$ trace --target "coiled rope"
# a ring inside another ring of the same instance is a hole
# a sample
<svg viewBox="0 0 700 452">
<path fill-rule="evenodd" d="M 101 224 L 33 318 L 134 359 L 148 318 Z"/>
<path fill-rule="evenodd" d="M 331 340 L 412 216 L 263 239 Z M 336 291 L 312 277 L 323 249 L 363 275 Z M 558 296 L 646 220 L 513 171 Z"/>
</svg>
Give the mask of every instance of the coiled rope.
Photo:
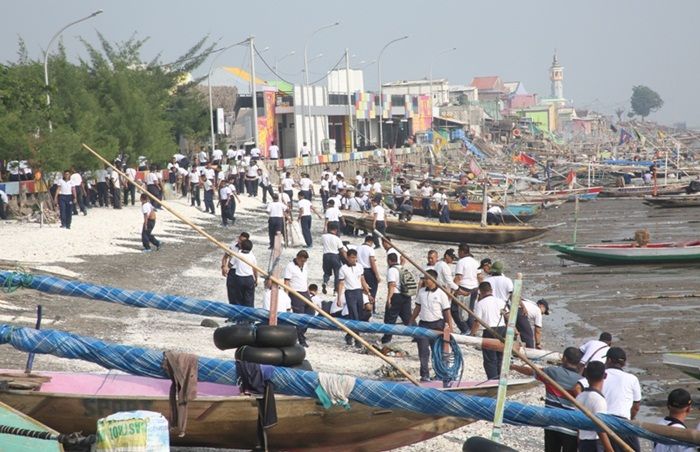
<svg viewBox="0 0 700 452">
<path fill-rule="evenodd" d="M 17 266 L 15 271 L 10 272 L 9 276 L 3 281 L 2 288 L 3 292 L 7 293 L 11 293 L 15 291 L 20 287 L 27 288 L 31 287 L 33 280 L 33 275 L 27 272 L 27 270 L 20 266 Z"/>
<path fill-rule="evenodd" d="M 442 337 L 438 337 L 434 342 L 432 348 L 432 363 L 436 376 L 446 384 L 450 382 L 461 381 L 463 372 L 463 358 L 462 353 L 455 339 L 451 336 L 449 341 L 450 353 L 444 353 L 444 348 L 445 342 Z"/>
</svg>

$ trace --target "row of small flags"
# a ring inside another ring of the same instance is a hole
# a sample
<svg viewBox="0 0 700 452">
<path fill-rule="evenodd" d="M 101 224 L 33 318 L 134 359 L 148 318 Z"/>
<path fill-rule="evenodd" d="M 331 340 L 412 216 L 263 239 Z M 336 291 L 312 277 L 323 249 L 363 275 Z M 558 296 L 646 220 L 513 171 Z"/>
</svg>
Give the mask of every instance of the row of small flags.
<svg viewBox="0 0 700 452">
<path fill-rule="evenodd" d="M 646 142 L 646 137 L 642 134 L 635 128 L 633 128 L 634 135 L 628 131 L 623 128 L 619 128 L 620 136 L 618 145 L 622 145 L 627 143 L 634 138 L 640 142 L 641 146 L 644 146 Z M 657 137 L 661 140 L 666 139 L 666 134 L 659 129 L 657 132 Z M 613 132 L 618 133 L 618 128 L 611 124 L 610 128 Z"/>
</svg>

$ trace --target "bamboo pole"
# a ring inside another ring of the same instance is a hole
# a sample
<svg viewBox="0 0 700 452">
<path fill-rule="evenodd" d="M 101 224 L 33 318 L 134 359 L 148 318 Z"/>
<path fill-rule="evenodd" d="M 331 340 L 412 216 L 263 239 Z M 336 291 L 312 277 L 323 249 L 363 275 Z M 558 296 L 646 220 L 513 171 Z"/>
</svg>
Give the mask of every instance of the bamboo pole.
<svg viewBox="0 0 700 452">
<path fill-rule="evenodd" d="M 281 270 L 279 264 L 281 253 L 281 249 L 282 235 L 280 231 L 277 231 L 275 236 L 273 249 L 271 253 L 270 265 L 268 267 L 268 272 L 277 278 L 280 277 Z M 270 288 L 271 291 L 270 296 L 270 304 L 269 325 L 277 325 L 278 309 L 278 302 L 279 286 L 276 284 L 272 284 Z"/>
<path fill-rule="evenodd" d="M 347 333 L 371 352 L 390 365 L 397 370 L 416 386 L 420 386 L 419 382 L 411 375 L 393 360 L 383 354 L 357 334 L 329 314 L 324 311 L 311 301 L 292 288 L 288 286 L 281 280 L 245 258 L 245 255 L 237 253 L 232 250 L 225 244 L 218 240 L 203 229 L 173 209 L 165 202 L 159 200 L 94 150 L 83 143 L 82 146 L 105 164 L 109 166 L 120 175 L 130 181 L 138 190 L 147 195 L 150 199 L 160 202 L 165 209 L 229 255 L 236 258 L 255 269 L 258 273 L 267 276 L 274 283 L 284 288 L 291 294 L 298 298 L 315 311 L 326 318 L 343 331 Z"/>
<path fill-rule="evenodd" d="M 514 282 L 514 289 L 512 295 L 511 309 L 509 313 L 501 370 L 499 382 L 491 440 L 501 443 L 502 437 L 502 433 L 503 417 L 507 392 L 508 382 L 508 374 L 510 370 L 510 365 L 511 357 L 514 341 L 514 333 L 518 310 L 521 298 L 522 284 L 522 274 L 518 273 Z"/>
<path fill-rule="evenodd" d="M 628 452 L 633 452 L 633 449 L 626 443 L 609 427 L 584 406 L 582 405 L 565 389 L 545 373 L 528 358 L 526 354 L 513 347 L 513 353 L 530 367 L 540 380 L 552 386 L 558 391 L 570 402 L 592 420 L 592 422 L 619 444 L 622 449 Z M 419 271 L 424 277 L 433 281 L 441 290 L 447 294 L 449 298 L 464 310 L 474 317 L 474 319 L 493 335 L 493 337 L 505 343 L 505 339 L 489 326 L 453 294 L 450 289 L 443 286 L 433 277 L 429 274 L 410 257 L 381 233 L 375 230 L 374 233 L 387 241 L 389 245 L 393 248 Z"/>
</svg>

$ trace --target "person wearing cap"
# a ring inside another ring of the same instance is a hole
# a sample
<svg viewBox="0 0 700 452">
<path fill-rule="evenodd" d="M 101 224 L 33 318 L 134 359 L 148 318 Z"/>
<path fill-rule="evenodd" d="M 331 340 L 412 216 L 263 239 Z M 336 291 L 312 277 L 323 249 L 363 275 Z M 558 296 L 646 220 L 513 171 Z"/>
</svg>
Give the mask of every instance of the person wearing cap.
<svg viewBox="0 0 700 452">
<path fill-rule="evenodd" d="M 607 404 L 602 392 L 604 382 L 606 374 L 604 364 L 597 361 L 591 361 L 586 367 L 584 373 L 590 385 L 588 389 L 577 396 L 576 400 L 594 415 L 605 414 L 607 411 Z M 579 430 L 578 437 L 579 443 L 578 448 L 579 452 L 611 452 L 614 450 L 608 436 L 605 432 L 599 432 L 588 430 Z"/>
<path fill-rule="evenodd" d="M 562 354 L 561 365 L 545 367 L 541 370 L 565 390 L 573 389 L 581 377 L 579 367 L 582 354 L 577 347 L 567 347 Z M 545 429 L 545 451 L 576 452 L 578 448 L 577 431 L 572 429 L 556 426 L 550 426 Z M 574 411 L 574 405 L 560 393 L 557 389 L 543 381 L 545 385 L 546 394 L 545 399 L 545 408 L 557 408 Z M 535 373 L 529 366 L 512 364 L 510 369 L 531 376 Z"/>
<path fill-rule="evenodd" d="M 538 300 L 536 303 L 530 300 L 523 298 L 521 301 L 520 309 L 527 318 L 528 322 L 533 329 L 534 327 L 534 342 L 535 348 L 540 349 L 542 348 L 542 337 L 543 315 L 549 315 L 549 305 L 547 301 L 543 299 Z"/>
<path fill-rule="evenodd" d="M 600 333 L 599 340 L 591 340 L 582 345 L 580 348 L 583 354 L 582 363 L 585 365 L 592 361 L 597 361 L 605 363 L 607 353 L 610 348 L 612 341 L 612 335 L 607 332 Z"/>
<path fill-rule="evenodd" d="M 608 414 L 628 420 L 634 420 L 640 408 L 641 402 L 641 389 L 638 378 L 634 375 L 623 370 L 626 363 L 626 353 L 621 347 L 610 347 L 606 354 L 606 379 L 602 390 L 608 406 Z M 619 435 L 631 448 L 637 452 L 641 451 L 638 437 L 630 435 Z M 589 385 L 586 378 L 581 378 L 573 388 L 573 394 L 577 395 L 586 389 Z M 622 450 L 615 446 L 615 450 Z"/>
<path fill-rule="evenodd" d="M 678 388 L 670 392 L 667 399 L 667 406 L 669 415 L 660 420 L 658 424 L 674 428 L 687 429 L 685 422 L 691 410 L 692 404 L 692 400 L 690 394 L 686 389 Z M 697 448 L 678 445 L 669 445 L 654 443 L 653 452 L 695 452 Z"/>
<path fill-rule="evenodd" d="M 480 264 L 478 268 L 479 272 L 477 276 L 479 282 L 483 282 L 489 275 L 491 270 L 492 262 L 491 258 L 485 258 L 480 261 Z"/>
</svg>

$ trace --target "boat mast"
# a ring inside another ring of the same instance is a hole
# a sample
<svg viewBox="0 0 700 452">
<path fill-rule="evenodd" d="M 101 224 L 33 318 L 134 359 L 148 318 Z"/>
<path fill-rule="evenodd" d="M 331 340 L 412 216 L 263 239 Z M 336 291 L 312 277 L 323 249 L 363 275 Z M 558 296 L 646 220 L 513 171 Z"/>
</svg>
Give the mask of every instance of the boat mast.
<svg viewBox="0 0 700 452">
<path fill-rule="evenodd" d="M 487 181 L 485 178 L 483 182 L 482 195 L 482 202 L 481 223 L 481 227 L 487 227 L 487 215 L 488 205 L 487 198 L 488 198 L 487 191 Z"/>
<path fill-rule="evenodd" d="M 577 233 L 579 214 L 579 196 L 577 193 L 575 196 L 575 222 L 574 227 L 573 236 L 572 240 L 574 245 L 576 244 L 577 240 Z"/>
</svg>

